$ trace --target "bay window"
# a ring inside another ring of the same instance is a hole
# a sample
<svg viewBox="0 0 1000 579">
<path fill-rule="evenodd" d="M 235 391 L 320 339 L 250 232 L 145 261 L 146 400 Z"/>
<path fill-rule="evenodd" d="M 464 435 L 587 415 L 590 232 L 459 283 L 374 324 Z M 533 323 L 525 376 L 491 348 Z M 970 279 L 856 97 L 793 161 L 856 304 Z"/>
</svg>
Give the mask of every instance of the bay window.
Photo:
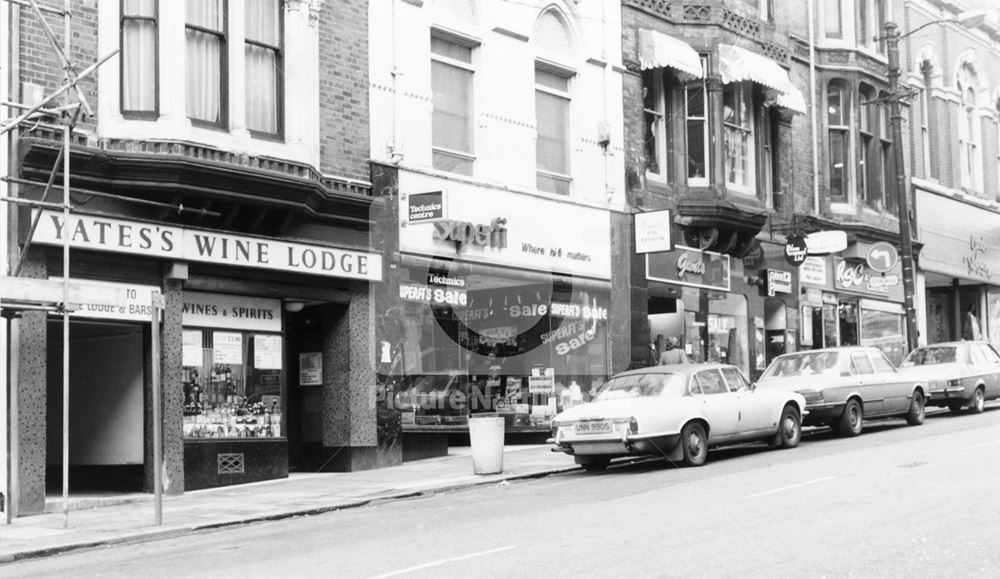
<svg viewBox="0 0 1000 579">
<path fill-rule="evenodd" d="M 708 155 L 708 124 L 706 115 L 708 110 L 708 97 L 704 79 L 699 79 L 685 86 L 684 93 L 686 128 L 687 162 L 688 170 L 687 177 L 689 185 L 703 186 L 708 184 L 707 169 L 709 160 Z M 703 69 L 707 68 L 704 57 L 702 63 Z"/>
<path fill-rule="evenodd" d="M 877 161 L 878 152 L 875 146 L 875 128 L 878 123 L 878 105 L 874 103 L 875 95 L 873 88 L 863 85 L 859 90 L 860 97 L 862 103 L 871 103 L 860 107 L 858 138 L 857 192 L 859 197 L 863 202 L 873 206 L 877 205 L 878 189 L 877 177 L 878 173 Z"/>
<path fill-rule="evenodd" d="M 121 111 L 123 115 L 135 118 L 155 118 L 158 114 L 157 51 L 158 20 L 157 11 L 157 0 L 122 0 L 120 21 L 121 41 Z"/>
<path fill-rule="evenodd" d="M 283 91 L 282 18 L 283 11 L 280 0 L 246 0 L 245 15 L 245 70 L 246 126 L 251 132 L 268 135 L 278 135 L 282 132 L 281 97 Z"/>
<path fill-rule="evenodd" d="M 433 95 L 432 130 L 432 165 L 436 169 L 472 176 L 474 139 L 473 108 L 473 45 L 435 34 L 431 38 L 431 86 Z"/>
<path fill-rule="evenodd" d="M 648 175 L 658 177 L 662 180 L 666 175 L 668 167 L 665 152 L 665 133 L 664 71 L 659 69 L 644 70 L 642 78 L 643 84 L 644 140 L 645 170 Z"/>
<path fill-rule="evenodd" d="M 724 166 L 727 186 L 735 191 L 752 192 L 754 185 L 754 135 L 752 99 L 752 84 L 748 82 L 726 84 L 723 93 L 723 124 L 725 144 Z"/>
<path fill-rule="evenodd" d="M 224 81 L 227 61 L 226 56 L 227 35 L 226 30 L 226 0 L 186 0 L 186 24 L 185 28 L 187 77 L 186 96 L 187 115 L 193 122 L 223 127 L 227 124 L 226 85 Z"/>
<path fill-rule="evenodd" d="M 570 73 L 545 66 L 537 65 L 535 71 L 535 93 L 537 138 L 536 147 L 537 177 L 537 186 L 540 190 L 568 196 L 571 182 L 569 161 L 570 151 L 569 131 L 570 119 Z"/>
<path fill-rule="evenodd" d="M 830 197 L 832 202 L 847 202 L 849 182 L 848 159 L 850 159 L 850 134 L 849 95 L 846 85 L 839 81 L 831 81 L 828 87 L 827 94 L 828 156 L 829 161 L 828 168 L 829 177 Z"/>
</svg>

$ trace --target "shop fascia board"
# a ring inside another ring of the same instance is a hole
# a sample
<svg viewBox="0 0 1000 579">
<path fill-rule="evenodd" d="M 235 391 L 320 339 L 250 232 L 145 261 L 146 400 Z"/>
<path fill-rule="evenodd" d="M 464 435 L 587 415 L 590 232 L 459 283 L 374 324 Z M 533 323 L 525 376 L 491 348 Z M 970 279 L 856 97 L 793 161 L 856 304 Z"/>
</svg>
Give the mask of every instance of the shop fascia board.
<svg viewBox="0 0 1000 579">
<path fill-rule="evenodd" d="M 1 276 L 0 281 L 0 305 L 13 308 L 19 306 L 41 306 L 61 304 L 67 304 L 67 309 L 76 309 L 75 305 L 84 304 L 106 306 L 118 305 L 126 300 L 125 288 L 113 288 L 106 285 L 99 285 L 77 280 L 69 280 L 64 288 L 64 281 L 21 277 Z"/>
</svg>

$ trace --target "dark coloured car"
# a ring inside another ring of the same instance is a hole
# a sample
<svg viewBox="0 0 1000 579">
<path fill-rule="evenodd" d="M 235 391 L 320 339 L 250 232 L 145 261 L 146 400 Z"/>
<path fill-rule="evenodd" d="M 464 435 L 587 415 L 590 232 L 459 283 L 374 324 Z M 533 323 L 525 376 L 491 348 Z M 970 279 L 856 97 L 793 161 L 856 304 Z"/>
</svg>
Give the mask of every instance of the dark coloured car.
<svg viewBox="0 0 1000 579">
<path fill-rule="evenodd" d="M 900 373 L 879 349 L 873 347 L 849 346 L 806 351 L 782 355 L 774 359 L 757 383 L 758 387 L 766 389 L 777 388 L 797 391 L 805 397 L 807 414 L 802 424 L 809 426 L 829 425 L 845 436 L 856 436 L 861 433 L 864 419 L 903 417 L 912 425 L 922 424 L 925 417 L 926 388 L 914 376 Z"/>
</svg>

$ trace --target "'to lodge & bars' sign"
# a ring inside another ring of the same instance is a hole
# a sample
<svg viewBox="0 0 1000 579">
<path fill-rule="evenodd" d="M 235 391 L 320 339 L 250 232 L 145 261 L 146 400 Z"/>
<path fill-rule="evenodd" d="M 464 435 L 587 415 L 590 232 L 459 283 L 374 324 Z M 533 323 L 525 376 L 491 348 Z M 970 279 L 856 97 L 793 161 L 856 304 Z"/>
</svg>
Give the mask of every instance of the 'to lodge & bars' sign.
<svg viewBox="0 0 1000 579">
<path fill-rule="evenodd" d="M 36 243 L 61 246 L 67 236 L 70 246 L 76 248 L 139 255 L 177 260 L 284 271 L 321 276 L 382 281 L 382 258 L 380 254 L 220 232 L 78 214 L 71 215 L 68 228 L 61 213 L 52 211 L 43 211 L 32 239 Z"/>
</svg>

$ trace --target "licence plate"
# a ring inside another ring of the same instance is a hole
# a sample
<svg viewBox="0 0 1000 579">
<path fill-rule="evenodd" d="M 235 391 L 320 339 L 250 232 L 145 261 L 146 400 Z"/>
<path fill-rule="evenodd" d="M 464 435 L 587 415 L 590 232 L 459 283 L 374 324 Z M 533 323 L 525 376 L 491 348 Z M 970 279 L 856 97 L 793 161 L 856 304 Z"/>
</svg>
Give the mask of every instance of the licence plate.
<svg viewBox="0 0 1000 579">
<path fill-rule="evenodd" d="M 574 432 L 581 435 L 604 434 L 608 434 L 613 432 L 613 425 L 611 421 L 595 421 L 591 422 L 579 422 L 574 425 Z"/>
</svg>

